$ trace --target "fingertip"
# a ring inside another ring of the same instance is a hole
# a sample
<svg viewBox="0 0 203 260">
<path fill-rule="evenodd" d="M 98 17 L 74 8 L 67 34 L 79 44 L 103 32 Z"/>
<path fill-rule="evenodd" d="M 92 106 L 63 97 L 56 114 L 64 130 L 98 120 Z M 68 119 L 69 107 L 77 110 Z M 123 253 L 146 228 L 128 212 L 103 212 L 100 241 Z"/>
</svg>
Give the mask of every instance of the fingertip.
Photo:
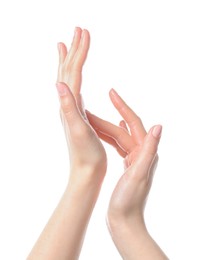
<svg viewBox="0 0 203 260">
<path fill-rule="evenodd" d="M 109 92 L 109 94 L 110 96 L 114 96 L 118 95 L 114 88 L 111 88 Z"/>
<path fill-rule="evenodd" d="M 94 119 L 96 116 L 90 112 L 90 111 L 85 109 L 85 112 L 87 117 L 90 121 Z"/>
<path fill-rule="evenodd" d="M 162 130 L 162 125 L 154 125 L 156 126 L 152 127 L 151 132 L 154 138 L 159 139 L 161 138 Z"/>
<path fill-rule="evenodd" d="M 125 121 L 123 120 L 121 120 L 119 124 L 119 126 L 125 129 L 125 131 L 126 129 L 128 133 L 128 129 Z"/>
<path fill-rule="evenodd" d="M 82 30 L 79 26 L 76 26 L 74 32 L 74 37 L 75 37 L 80 34 L 81 34 Z"/>
<path fill-rule="evenodd" d="M 89 110 L 85 109 L 85 113 L 90 114 L 91 116 L 91 112 Z"/>
<path fill-rule="evenodd" d="M 75 26 L 75 32 L 82 29 L 81 28 L 80 26 Z"/>
<path fill-rule="evenodd" d="M 90 111 L 85 109 L 85 113 L 87 117 L 91 117 L 91 115 L 92 115 Z"/>
<path fill-rule="evenodd" d="M 112 103 L 114 104 L 114 103 L 117 98 L 117 93 L 114 88 L 111 88 L 109 92 L 109 96 Z"/>
<path fill-rule="evenodd" d="M 124 103 L 123 99 L 122 99 L 114 88 L 112 88 L 109 93 L 109 94 L 111 101 L 116 109 L 119 110 L 119 109 Z"/>
<path fill-rule="evenodd" d="M 87 35 L 88 37 L 90 34 L 88 30 L 84 28 L 83 31 L 83 33 Z"/>
<path fill-rule="evenodd" d="M 62 49 L 62 48 L 66 48 L 66 45 L 62 42 L 58 42 L 57 45 L 59 51 L 63 50 Z"/>
<path fill-rule="evenodd" d="M 90 35 L 88 30 L 87 29 L 83 29 L 82 31 L 81 38 L 81 45 L 85 47 L 85 49 L 89 50 L 87 49 L 89 49 L 90 41 Z"/>
</svg>

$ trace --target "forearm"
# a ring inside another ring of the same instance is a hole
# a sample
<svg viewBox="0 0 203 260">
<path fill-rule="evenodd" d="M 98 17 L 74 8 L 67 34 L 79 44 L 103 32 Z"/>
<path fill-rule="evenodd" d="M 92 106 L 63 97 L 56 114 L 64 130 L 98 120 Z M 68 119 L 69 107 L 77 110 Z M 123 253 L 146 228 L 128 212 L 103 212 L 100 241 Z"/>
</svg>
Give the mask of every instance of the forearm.
<svg viewBox="0 0 203 260">
<path fill-rule="evenodd" d="M 34 259 L 43 260 L 65 260 L 69 259 L 73 260 L 78 259 L 82 245 L 87 226 L 93 209 L 99 192 L 100 188 L 97 184 L 95 186 L 90 180 L 86 179 L 88 180 L 78 183 L 77 184 L 77 180 L 70 180 L 68 185 L 58 205 L 50 219 L 39 238 L 27 259 L 30 260 Z M 83 173 L 81 171 L 81 176 Z"/>
<path fill-rule="evenodd" d="M 127 223 L 127 221 L 122 220 L 122 223 L 118 220 L 109 220 L 108 226 L 113 240 L 120 254 L 124 260 L 167 260 L 167 257 L 157 244 L 152 238 L 148 232 L 146 228 L 143 220 L 140 220 L 134 223 L 134 225 Z"/>
</svg>

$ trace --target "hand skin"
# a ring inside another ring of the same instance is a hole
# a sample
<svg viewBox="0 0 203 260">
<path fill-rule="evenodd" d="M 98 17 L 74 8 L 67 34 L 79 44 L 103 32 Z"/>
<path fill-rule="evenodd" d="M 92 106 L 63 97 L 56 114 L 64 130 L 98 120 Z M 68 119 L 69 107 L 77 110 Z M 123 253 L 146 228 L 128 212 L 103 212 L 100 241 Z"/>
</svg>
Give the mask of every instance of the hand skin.
<svg viewBox="0 0 203 260">
<path fill-rule="evenodd" d="M 64 80 L 65 83 L 60 82 L 56 83 L 61 107 L 60 109 L 61 117 L 68 145 L 70 158 L 70 172 L 68 184 L 62 197 L 58 205 L 46 226 L 42 232 L 31 252 L 27 258 L 29 260 L 74 260 L 79 258 L 80 253 L 87 226 L 97 199 L 106 170 L 107 165 L 106 154 L 102 144 L 97 135 L 86 119 L 81 103 L 80 95 L 80 91 L 82 67 L 86 58 L 89 46 L 89 34 L 87 30 L 82 30 L 76 27 L 76 32 L 69 53 L 63 43 L 59 43 L 59 71 L 58 80 Z"/>
<path fill-rule="evenodd" d="M 118 127 L 99 118 L 89 112 L 87 114 L 89 121 L 101 139 L 112 145 L 124 159 L 125 171 L 118 182 L 115 188 L 110 201 L 107 216 L 107 223 L 110 233 L 115 244 L 123 259 L 128 260 L 163 260 L 168 259 L 166 256 L 150 235 L 147 230 L 144 219 L 144 209 L 151 186 L 155 169 L 158 161 L 157 151 L 162 129 L 161 125 L 157 125 L 151 128 L 148 133 L 144 128 L 141 120 L 113 89 L 110 92 L 110 97 L 113 104 L 123 118 Z"/>
</svg>

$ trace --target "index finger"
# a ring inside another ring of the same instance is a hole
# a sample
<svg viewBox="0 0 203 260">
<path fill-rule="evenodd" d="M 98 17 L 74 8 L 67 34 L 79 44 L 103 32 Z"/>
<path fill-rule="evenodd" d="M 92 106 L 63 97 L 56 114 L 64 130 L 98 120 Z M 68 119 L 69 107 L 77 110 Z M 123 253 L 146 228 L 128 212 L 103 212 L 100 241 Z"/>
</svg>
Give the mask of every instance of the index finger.
<svg viewBox="0 0 203 260">
<path fill-rule="evenodd" d="M 130 129 L 131 134 L 135 142 L 139 144 L 140 143 L 142 143 L 144 138 L 146 135 L 146 131 L 141 120 L 137 115 L 124 101 L 118 94 L 114 89 L 111 89 L 110 94 L 109 92 L 110 98 L 114 106 L 115 107 L 126 122 L 128 125 Z"/>
</svg>

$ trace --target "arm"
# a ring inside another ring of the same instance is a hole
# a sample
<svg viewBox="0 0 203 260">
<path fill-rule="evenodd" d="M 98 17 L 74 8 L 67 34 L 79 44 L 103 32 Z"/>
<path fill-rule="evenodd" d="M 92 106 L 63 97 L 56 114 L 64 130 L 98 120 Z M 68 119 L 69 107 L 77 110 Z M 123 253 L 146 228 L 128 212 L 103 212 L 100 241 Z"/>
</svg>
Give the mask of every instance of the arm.
<svg viewBox="0 0 203 260">
<path fill-rule="evenodd" d="M 125 171 L 115 188 L 110 201 L 107 217 L 107 224 L 113 240 L 123 259 L 128 260 L 163 260 L 168 259 L 160 248 L 150 235 L 147 230 L 144 219 L 144 210 L 147 197 L 151 187 L 154 172 L 158 161 L 157 150 L 161 134 L 162 127 L 159 125 L 152 127 L 147 134 L 140 119 L 127 105 L 115 91 L 111 89 L 110 97 L 115 107 L 124 119 L 120 123 L 119 127 L 88 113 L 88 118 L 91 124 L 103 140 L 114 146 L 119 153 L 124 159 Z"/>
<path fill-rule="evenodd" d="M 70 50 L 68 54 L 65 45 L 61 43 L 59 49 L 60 59 L 58 80 L 68 81 L 70 85 L 70 89 L 65 83 L 57 83 L 57 88 L 61 106 L 60 113 L 68 145 L 70 158 L 70 171 L 68 184 L 60 201 L 49 221 L 40 236 L 27 259 L 30 260 L 65 260 L 69 259 L 73 260 L 78 259 L 89 220 L 100 190 L 101 186 L 106 170 L 106 154 L 102 145 L 95 132 L 85 118 L 84 112 L 81 104 L 80 91 L 82 64 L 83 65 L 87 54 L 89 42 L 89 35 L 87 31 L 83 31 L 83 38 L 81 38 L 82 31 L 78 27 Z"/>
</svg>

